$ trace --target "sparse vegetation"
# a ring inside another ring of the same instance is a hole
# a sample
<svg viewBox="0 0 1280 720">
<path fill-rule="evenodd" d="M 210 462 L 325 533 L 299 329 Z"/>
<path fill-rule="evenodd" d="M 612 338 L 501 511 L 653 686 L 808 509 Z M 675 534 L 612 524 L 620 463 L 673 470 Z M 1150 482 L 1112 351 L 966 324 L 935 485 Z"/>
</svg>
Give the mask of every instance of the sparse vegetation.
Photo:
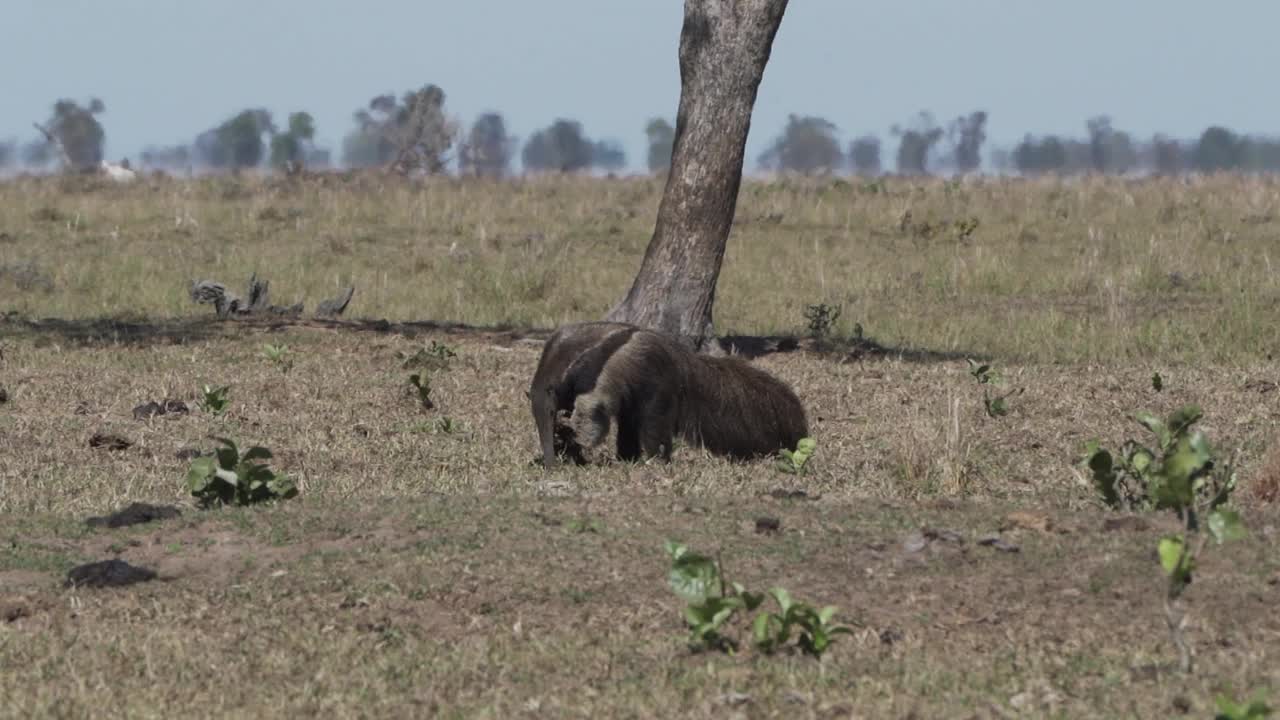
<svg viewBox="0 0 1280 720">
<path fill-rule="evenodd" d="M 734 652 L 740 647 L 737 641 L 723 632 L 738 612 L 751 613 L 766 601 L 766 594 L 750 592 L 737 582 L 727 582 L 719 561 L 690 550 L 682 544 L 667 540 L 665 548 L 672 562 L 668 575 L 668 583 L 672 590 L 688 603 L 683 613 L 690 630 L 690 646 L 695 649 L 713 649 Z M 853 633 L 850 627 L 830 623 L 837 609 L 831 605 L 818 611 L 806 604 L 793 601 L 789 592 L 782 587 L 773 587 L 767 593 L 778 605 L 779 612 L 760 612 L 751 624 L 754 647 L 768 655 L 786 647 L 794 631 L 798 647 L 804 652 L 819 658 L 825 653 L 836 635 Z"/>
<path fill-rule="evenodd" d="M 804 315 L 807 322 L 807 328 L 810 336 L 817 340 L 823 340 L 830 334 L 836 322 L 839 318 L 842 310 L 840 306 L 833 306 L 822 303 L 809 305 L 805 308 Z"/>
<path fill-rule="evenodd" d="M 431 392 L 431 383 L 430 376 L 425 373 L 414 373 L 409 376 L 409 385 L 416 391 L 417 397 L 422 407 L 427 410 L 434 409 L 435 405 L 430 396 Z"/>
<path fill-rule="evenodd" d="M 229 405 L 229 386 L 213 386 L 205 384 L 202 389 L 199 404 L 202 410 L 215 416 L 223 414 Z"/>
<path fill-rule="evenodd" d="M 1214 717 L 1215 720 L 1263 720 L 1272 716 L 1273 710 L 1266 701 L 1265 693 L 1258 692 L 1254 698 L 1245 703 L 1238 703 L 1226 697 L 1219 697 L 1216 701 L 1217 712 Z"/>
<path fill-rule="evenodd" d="M 793 601 L 789 592 L 780 587 L 774 587 L 768 593 L 778 604 L 779 613 L 766 612 L 757 616 L 753 624 L 753 635 L 756 646 L 766 653 L 771 653 L 785 647 L 795 631 L 797 646 L 804 652 L 819 658 L 824 654 L 837 635 L 854 633 L 851 627 L 831 623 L 838 608 L 829 605 L 818 610 L 807 604 Z"/>
<path fill-rule="evenodd" d="M 410 354 L 401 353 L 404 369 L 418 367 L 428 371 L 444 371 L 450 368 L 451 360 L 457 356 L 456 351 L 449 345 L 433 340 L 428 346 L 421 348 Z"/>
<path fill-rule="evenodd" d="M 272 459 L 272 452 L 264 447 L 254 445 L 241 454 L 233 440 L 223 438 L 216 438 L 221 445 L 212 455 L 199 457 L 193 461 L 187 476 L 187 483 L 192 495 L 204 506 L 223 505 L 246 505 L 275 500 L 295 498 L 298 491 L 293 481 L 285 475 L 271 470 L 266 464 L 256 461 Z"/>
<path fill-rule="evenodd" d="M 1095 439 L 1086 444 L 1086 459 L 1095 486 L 1104 502 L 1111 508 L 1136 510 L 1169 509 L 1188 520 L 1194 530 L 1197 514 L 1194 499 L 1203 496 L 1210 500 L 1209 510 L 1214 510 L 1228 499 L 1236 484 L 1236 476 L 1232 464 L 1220 465 L 1206 437 L 1193 426 L 1204 416 L 1199 406 L 1189 405 L 1178 410 L 1163 421 L 1150 412 L 1140 411 L 1131 418 L 1148 430 L 1157 442 L 1153 449 L 1132 439 L 1124 441 L 1118 456 L 1101 447 Z"/>
<path fill-rule="evenodd" d="M 284 374 L 288 374 L 293 367 L 294 363 L 288 347 L 284 345 L 268 344 L 263 347 L 263 355 L 268 360 Z"/>
<path fill-rule="evenodd" d="M 816 441 L 812 438 L 806 437 L 799 440 L 795 450 L 783 448 L 780 452 L 781 457 L 777 464 L 778 469 L 786 473 L 800 475 L 806 472 L 807 464 L 816 449 Z"/>
<path fill-rule="evenodd" d="M 1183 524 L 1183 531 L 1161 537 L 1158 547 L 1159 560 L 1168 578 L 1165 600 L 1165 611 L 1171 636 L 1179 651 L 1180 667 L 1184 673 L 1192 671 L 1192 652 L 1185 634 L 1185 613 L 1178 603 L 1190 583 L 1207 540 L 1211 537 L 1216 544 L 1242 539 L 1245 531 L 1239 512 L 1225 508 L 1236 486 L 1236 474 L 1233 461 L 1221 465 L 1205 434 L 1193 427 L 1204 415 L 1199 407 L 1192 405 L 1181 408 L 1163 422 L 1145 410 L 1133 418 L 1153 434 L 1157 442 L 1155 451 L 1131 439 L 1125 442 L 1119 461 L 1093 441 L 1089 443 L 1087 461 L 1102 500 L 1109 506 L 1145 509 L 1170 509 Z M 1202 521 L 1207 526 L 1208 534 L 1201 533 Z"/>
<path fill-rule="evenodd" d="M 1017 388 L 1003 394 L 992 397 L 989 388 L 994 385 L 996 386 L 1004 384 L 1003 376 L 989 364 L 981 364 L 968 358 L 969 372 L 983 389 L 983 404 L 986 414 L 992 418 L 1004 417 L 1009 411 L 1007 402 L 1008 398 L 1021 393 L 1023 389 Z"/>
<path fill-rule="evenodd" d="M 0 286 L 1 380 L 11 399 L 0 406 L 0 666 L 8 668 L 6 706 L 22 716 L 179 713 L 199 702 L 202 714 L 308 714 L 321 696 L 331 714 L 753 716 L 866 714 L 872 716 L 1214 716 L 1217 696 L 1245 699 L 1280 685 L 1269 610 L 1278 570 L 1271 547 L 1280 509 L 1264 500 L 1276 388 L 1271 304 L 1278 281 L 1264 269 L 1274 234 L 1268 177 L 1020 182 L 992 179 L 744 182 L 716 306 L 716 333 L 803 336 L 741 345 L 744 356 L 795 386 L 823 448 L 817 463 L 801 444 L 778 457 L 740 464 L 681 449 L 672 463 L 609 463 L 548 475 L 526 461 L 536 446 L 524 394 L 548 326 L 605 313 L 644 252 L 662 179 L 422 180 L 428 191 L 379 174 L 151 181 L 101 190 L 92 178 L 18 180 L 0 201 L 0 267 L 32 262 L 56 291 Z M 1204 407 L 1208 434 L 1241 452 L 1231 506 L 1253 531 L 1219 548 L 1202 509 L 1198 533 L 1172 532 L 1173 513 L 1099 516 L 1090 470 L 1073 465 L 1087 432 L 1120 441 L 1130 420 L 1115 411 L 1155 399 Z M 135 500 L 172 503 L 191 491 L 180 482 L 211 433 L 274 449 L 302 490 L 293 500 L 89 531 L 83 520 Z M 351 283 L 369 290 L 356 315 L 322 322 L 286 316 L 220 320 L 182 296 L 181 283 L 130 283 L 141 275 L 180 276 L 194 266 L 222 278 L 268 269 L 314 299 Z M 709 603 L 700 655 L 690 656 L 683 641 L 695 633 L 653 555 L 666 537 L 723 550 L 728 572 L 721 595 L 744 601 L 718 624 Z M 1177 600 L 1192 607 L 1184 638 L 1195 647 L 1195 673 L 1170 676 L 1177 659 L 1153 609 L 1160 539 L 1177 535 L 1165 555 L 1196 578 Z M 108 590 L 61 588 L 55 580 L 73 566 L 110 557 L 157 570 L 162 581 Z M 868 339 L 811 352 L 800 310 L 817 300 L 844 309 L 829 338 L 864 320 Z M 203 411 L 139 423 L 130 412 L 139 400 L 182 397 L 186 387 Z M 1003 396 L 1004 380 L 1026 390 L 999 421 L 984 422 L 978 395 Z M 283 381 L 263 342 L 285 348 L 304 384 Z M 120 451 L 89 447 L 97 432 L 133 441 Z M 254 664 L 254 684 L 207 670 Z M 896 232 L 906 207 L 929 237 Z M 964 373 L 964 357 L 984 358 L 990 381 Z M 792 623 L 781 640 L 786 609 L 768 587 L 786 587 Z M 50 686 L 72 661 L 82 682 Z M 413 373 L 440 409 L 424 414 Z M 959 223 L 972 217 L 982 225 L 961 242 Z M 827 605 L 856 610 L 856 620 L 822 613 Z M 120 658 L 138 658 L 138 672 L 121 672 Z M 732 653 L 708 651 L 722 640 L 741 646 Z"/>
</svg>

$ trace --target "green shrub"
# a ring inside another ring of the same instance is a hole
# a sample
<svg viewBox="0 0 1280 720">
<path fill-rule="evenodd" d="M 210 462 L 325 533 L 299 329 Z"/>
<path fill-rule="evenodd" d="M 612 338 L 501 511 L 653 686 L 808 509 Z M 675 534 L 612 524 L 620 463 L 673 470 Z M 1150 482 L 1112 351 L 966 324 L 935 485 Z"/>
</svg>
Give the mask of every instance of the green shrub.
<svg viewBox="0 0 1280 720">
<path fill-rule="evenodd" d="M 292 498 L 299 492 L 293 481 L 282 473 L 278 474 L 265 465 L 255 461 L 271 459 L 273 454 L 267 448 L 256 446 L 249 448 L 242 456 L 233 440 L 216 438 L 223 446 L 210 455 L 194 459 L 187 476 L 187 483 L 192 495 L 198 498 L 201 506 L 206 507 L 219 504 L 246 505 L 267 501 Z"/>
</svg>

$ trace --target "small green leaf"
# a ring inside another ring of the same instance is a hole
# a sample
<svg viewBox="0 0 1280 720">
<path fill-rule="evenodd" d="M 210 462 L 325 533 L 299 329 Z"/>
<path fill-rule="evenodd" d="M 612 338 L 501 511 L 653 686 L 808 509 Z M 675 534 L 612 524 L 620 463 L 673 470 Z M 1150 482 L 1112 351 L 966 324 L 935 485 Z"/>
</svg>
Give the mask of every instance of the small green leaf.
<svg viewBox="0 0 1280 720">
<path fill-rule="evenodd" d="M 774 624 L 781 625 L 776 616 L 770 613 L 760 613 L 755 619 L 753 626 L 753 638 L 756 645 L 768 649 L 772 649 L 774 633 L 772 629 Z"/>
<path fill-rule="evenodd" d="M 669 585 L 677 595 L 690 602 L 697 602 L 719 595 L 720 574 L 714 561 L 710 557 L 687 551 L 674 561 L 668 575 Z"/>
<path fill-rule="evenodd" d="M 1089 454 L 1088 463 L 1090 468 L 1095 475 L 1110 475 L 1113 470 L 1113 459 L 1109 451 L 1096 449 Z"/>
<path fill-rule="evenodd" d="M 774 598 L 785 615 L 789 611 L 793 604 L 791 597 L 788 591 L 781 587 L 774 587 L 769 592 Z"/>
<path fill-rule="evenodd" d="M 1158 489 L 1157 496 L 1161 504 L 1176 508 L 1189 507 L 1194 501 L 1194 480 L 1211 468 L 1212 458 L 1211 451 L 1203 435 L 1197 431 L 1190 436 L 1183 436 L 1177 441 L 1165 456 L 1160 472 L 1163 482 Z"/>
<path fill-rule="evenodd" d="M 990 400 L 987 404 L 987 411 L 990 417 L 999 417 L 1007 415 L 1008 410 L 1005 398 L 1000 397 Z"/>
<path fill-rule="evenodd" d="M 1116 486 L 1117 480 L 1114 470 L 1114 464 L 1111 454 L 1105 450 L 1097 450 L 1088 457 L 1088 464 L 1092 474 L 1095 486 L 1101 494 L 1104 501 L 1109 507 L 1117 507 L 1120 502 L 1119 494 Z"/>
<path fill-rule="evenodd" d="M 1168 427 L 1170 431 L 1175 434 L 1182 434 L 1192 425 L 1200 420 L 1204 416 L 1202 411 L 1197 405 L 1188 405 L 1180 409 L 1171 415 L 1168 421 Z"/>
<path fill-rule="evenodd" d="M 687 548 L 685 545 L 668 539 L 665 541 L 664 546 L 666 551 L 673 561 L 678 559 L 687 552 Z"/>
<path fill-rule="evenodd" d="M 192 492 L 198 492 L 202 490 L 207 486 L 209 478 L 213 475 L 216 468 L 214 457 L 204 456 L 193 461 L 190 467 L 187 477 L 188 486 Z"/>
<path fill-rule="evenodd" d="M 695 605 L 687 605 L 684 610 L 685 617 L 691 627 L 697 627 L 707 625 L 710 621 L 712 613 L 709 607 L 701 604 Z"/>
<path fill-rule="evenodd" d="M 1171 441 L 1171 435 L 1169 430 L 1162 421 L 1153 414 L 1146 411 L 1140 411 L 1134 415 L 1134 419 L 1157 436 L 1159 443 L 1162 448 L 1167 447 Z"/>
<path fill-rule="evenodd" d="M 1154 372 L 1151 380 L 1153 389 L 1157 392 L 1162 392 L 1164 385 L 1162 377 L 1159 372 Z"/>
<path fill-rule="evenodd" d="M 268 482 L 268 489 L 276 496 L 281 499 L 290 499 L 296 496 L 299 491 L 292 479 L 282 474 L 278 474 L 272 480 Z"/>
<path fill-rule="evenodd" d="M 1167 574 L 1173 574 L 1181 561 L 1185 545 L 1183 539 L 1179 536 L 1168 536 L 1161 539 L 1159 543 L 1158 550 L 1162 566 Z"/>
<path fill-rule="evenodd" d="M 1162 566 L 1170 578 L 1175 596 L 1181 592 L 1181 587 L 1190 583 L 1195 564 L 1194 560 L 1186 550 L 1185 541 L 1181 536 L 1167 536 L 1159 542 L 1158 551 Z"/>
<path fill-rule="evenodd" d="M 266 481 L 272 479 L 275 473 L 266 466 L 259 464 L 242 464 L 240 467 L 240 474 L 244 477 L 252 481 Z"/>
<path fill-rule="evenodd" d="M 1208 527 L 1216 542 L 1220 544 L 1226 542 L 1243 539 L 1247 533 L 1238 512 L 1230 510 L 1216 509 L 1209 514 L 1208 521 Z"/>
<path fill-rule="evenodd" d="M 1129 458 L 1130 465 L 1137 474 L 1145 476 L 1155 459 L 1153 453 L 1144 447 L 1138 446 L 1133 449 Z"/>
<path fill-rule="evenodd" d="M 214 470 L 214 475 L 218 478 L 229 484 L 234 486 L 238 484 L 240 479 L 237 474 L 233 471 L 222 468 L 218 468 Z"/>
<path fill-rule="evenodd" d="M 830 622 L 835 613 L 839 609 L 835 606 L 825 606 L 818 614 L 819 621 L 824 625 Z"/>
<path fill-rule="evenodd" d="M 241 458 L 242 463 L 257 459 L 271 459 L 273 456 L 270 450 L 264 447 L 255 446 L 250 448 Z"/>
<path fill-rule="evenodd" d="M 239 457 L 234 446 L 228 447 L 220 448 L 215 451 L 219 466 L 225 469 L 232 469 L 238 466 L 239 462 Z"/>
</svg>

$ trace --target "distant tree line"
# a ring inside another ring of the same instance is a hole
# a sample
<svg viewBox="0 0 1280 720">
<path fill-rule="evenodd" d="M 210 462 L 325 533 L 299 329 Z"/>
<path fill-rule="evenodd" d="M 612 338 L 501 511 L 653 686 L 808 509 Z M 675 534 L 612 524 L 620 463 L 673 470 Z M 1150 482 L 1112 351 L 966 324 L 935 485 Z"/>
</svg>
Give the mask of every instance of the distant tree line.
<svg viewBox="0 0 1280 720">
<path fill-rule="evenodd" d="M 378 94 L 352 113 L 352 127 L 342 140 L 338 163 L 329 149 L 317 146 L 315 120 L 308 112 L 293 112 L 281 126 L 265 108 L 247 108 L 222 119 L 188 143 L 146 147 L 138 158 L 142 167 L 170 170 L 204 169 L 228 171 L 267 168 L 289 172 L 304 168 L 387 168 L 400 173 L 441 174 L 454 167 L 462 175 L 501 177 L 510 175 L 517 155 L 526 173 L 618 172 L 628 167 L 626 152 L 617 140 L 591 138 L 579 121 L 560 117 L 521 140 L 510 134 L 502 113 L 485 111 L 467 127 L 447 111 L 445 90 L 431 83 L 400 94 Z M 863 134 L 843 145 L 837 125 L 824 117 L 793 114 L 755 161 L 761 171 L 809 175 L 962 174 L 983 170 L 985 156 L 988 171 L 1026 175 L 1104 173 L 1168 174 L 1223 171 L 1280 172 L 1280 139 L 1239 134 L 1223 126 L 1208 127 L 1195 139 L 1178 139 L 1159 134 L 1142 140 L 1114 127 L 1109 116 L 1089 117 L 1080 137 L 1027 134 L 1012 147 L 987 148 L 987 113 L 979 109 L 941 124 L 926 110 L 888 131 L 893 147 L 874 134 Z M 100 119 L 107 106 L 95 97 L 85 103 L 59 98 L 44 122 L 35 124 L 41 136 L 21 146 L 16 140 L 0 141 L 0 168 L 44 168 L 59 162 L 79 171 L 102 163 L 106 134 Z M 644 166 L 654 175 L 667 172 L 674 144 L 675 128 L 666 118 L 653 117 L 643 127 L 647 149 Z"/>
</svg>

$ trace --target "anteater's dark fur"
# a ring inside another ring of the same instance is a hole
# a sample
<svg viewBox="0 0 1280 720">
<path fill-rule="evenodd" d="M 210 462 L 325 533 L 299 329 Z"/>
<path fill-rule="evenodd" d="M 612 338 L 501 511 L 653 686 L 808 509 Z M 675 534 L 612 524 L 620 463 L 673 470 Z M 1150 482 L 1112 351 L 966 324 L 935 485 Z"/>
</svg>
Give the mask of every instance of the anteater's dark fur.
<svg viewBox="0 0 1280 720">
<path fill-rule="evenodd" d="M 669 460 L 675 436 L 718 455 L 745 460 L 793 447 L 809 433 L 804 408 L 789 387 L 769 374 L 736 357 L 718 358 L 694 353 L 666 334 L 620 323 L 596 322 L 562 326 L 547 340 L 529 393 L 545 466 L 554 466 L 560 454 L 575 462 L 583 462 L 582 448 L 596 446 L 606 438 L 611 422 L 617 421 L 617 456 L 631 461 L 646 456 Z M 563 413 L 570 414 L 567 426 L 556 419 Z"/>
</svg>

